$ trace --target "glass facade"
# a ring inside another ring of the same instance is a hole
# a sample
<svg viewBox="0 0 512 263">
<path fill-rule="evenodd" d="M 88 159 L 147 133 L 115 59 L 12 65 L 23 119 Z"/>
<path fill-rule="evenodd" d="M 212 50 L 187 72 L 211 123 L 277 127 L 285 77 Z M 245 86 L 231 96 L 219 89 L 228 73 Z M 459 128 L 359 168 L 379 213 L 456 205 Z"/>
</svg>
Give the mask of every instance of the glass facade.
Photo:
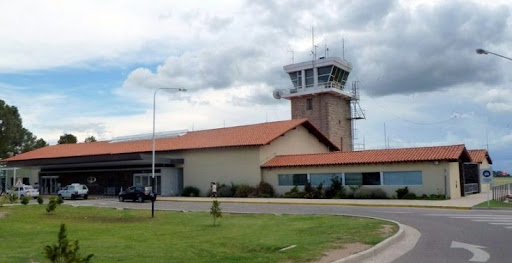
<svg viewBox="0 0 512 263">
<path fill-rule="evenodd" d="M 341 180 L 342 176 L 342 174 L 340 173 L 312 173 L 314 174 L 310 174 L 310 181 L 311 185 L 316 186 L 320 184 L 321 184 L 325 187 L 326 186 L 331 186 L 332 182 L 332 179 L 336 177 Z"/>
<path fill-rule="evenodd" d="M 422 172 L 420 171 L 403 171 L 399 172 L 384 172 L 383 175 L 383 180 L 384 185 L 422 185 Z"/>
<path fill-rule="evenodd" d="M 380 178 L 380 172 L 366 172 L 364 173 L 346 173 L 345 176 L 345 185 L 381 185 Z"/>
<path fill-rule="evenodd" d="M 288 186 L 301 185 L 305 185 L 307 182 L 308 181 L 307 174 L 282 174 L 278 175 L 278 181 L 280 186 Z"/>
</svg>

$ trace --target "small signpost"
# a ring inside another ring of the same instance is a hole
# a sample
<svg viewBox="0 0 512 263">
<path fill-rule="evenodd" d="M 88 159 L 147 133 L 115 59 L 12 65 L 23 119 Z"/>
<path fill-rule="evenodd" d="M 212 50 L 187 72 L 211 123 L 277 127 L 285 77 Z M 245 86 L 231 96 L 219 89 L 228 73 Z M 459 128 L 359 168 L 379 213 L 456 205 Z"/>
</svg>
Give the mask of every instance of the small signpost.
<svg viewBox="0 0 512 263">
<path fill-rule="evenodd" d="M 489 189 L 487 193 L 487 202 L 489 208 L 490 206 L 490 202 L 489 195 L 492 187 L 493 179 L 493 173 L 492 169 L 488 168 L 490 169 L 481 169 L 480 172 L 481 183 L 484 184 L 490 184 Z"/>
<path fill-rule="evenodd" d="M 23 185 L 21 181 L 21 180 L 18 179 L 15 185 L 15 187 L 19 188 L 17 189 L 18 191 L 18 199 L 20 199 L 21 193 L 21 189 L 20 189 Z"/>
</svg>

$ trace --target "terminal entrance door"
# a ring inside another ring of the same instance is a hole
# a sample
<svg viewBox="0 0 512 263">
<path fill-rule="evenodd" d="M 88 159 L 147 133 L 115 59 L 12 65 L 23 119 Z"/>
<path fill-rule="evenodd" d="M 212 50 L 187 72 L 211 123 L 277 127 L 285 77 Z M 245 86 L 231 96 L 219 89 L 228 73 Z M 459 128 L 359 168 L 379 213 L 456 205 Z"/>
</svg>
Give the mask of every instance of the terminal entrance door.
<svg viewBox="0 0 512 263">
<path fill-rule="evenodd" d="M 53 194 L 57 194 L 57 193 L 59 189 L 57 181 L 58 180 L 58 176 L 41 176 L 41 181 L 40 188 L 39 190 L 41 194 L 46 195 Z"/>
<path fill-rule="evenodd" d="M 138 173 L 134 175 L 134 185 L 137 186 L 151 186 L 152 173 Z M 159 174 L 155 174 L 155 184 L 156 190 L 158 195 L 161 195 L 161 175 Z"/>
</svg>

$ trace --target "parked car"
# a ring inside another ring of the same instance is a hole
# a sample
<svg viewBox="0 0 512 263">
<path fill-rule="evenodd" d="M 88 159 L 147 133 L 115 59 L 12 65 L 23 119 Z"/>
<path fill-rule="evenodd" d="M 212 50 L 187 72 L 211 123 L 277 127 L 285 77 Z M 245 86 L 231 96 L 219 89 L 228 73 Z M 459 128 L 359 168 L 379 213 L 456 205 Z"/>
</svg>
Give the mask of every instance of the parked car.
<svg viewBox="0 0 512 263">
<path fill-rule="evenodd" d="M 132 186 L 119 193 L 119 202 L 124 202 L 125 200 L 129 200 L 141 202 L 141 203 L 145 201 L 146 200 L 156 200 L 156 193 L 154 196 L 152 193 L 152 187 L 150 186 Z"/>
<path fill-rule="evenodd" d="M 13 193 L 21 198 L 25 197 L 23 196 L 31 197 L 35 199 L 39 196 L 39 191 L 32 186 L 30 185 L 24 185 L 20 186 L 14 186 Z M 8 190 L 7 192 L 8 194 L 12 191 Z"/>
<path fill-rule="evenodd" d="M 74 183 L 65 187 L 58 191 L 57 195 L 61 198 L 69 198 L 74 200 L 78 197 L 82 197 L 83 199 L 87 199 L 88 197 L 88 190 L 87 186 L 78 183 Z"/>
</svg>

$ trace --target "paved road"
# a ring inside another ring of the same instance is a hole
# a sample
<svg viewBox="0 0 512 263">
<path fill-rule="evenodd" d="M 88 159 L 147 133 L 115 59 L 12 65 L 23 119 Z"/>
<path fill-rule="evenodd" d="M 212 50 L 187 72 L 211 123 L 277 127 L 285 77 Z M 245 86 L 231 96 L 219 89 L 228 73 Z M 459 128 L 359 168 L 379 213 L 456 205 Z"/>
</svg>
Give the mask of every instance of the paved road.
<svg viewBox="0 0 512 263">
<path fill-rule="evenodd" d="M 413 227 L 421 232 L 420 240 L 412 251 L 399 258 L 395 262 L 400 263 L 419 262 L 434 262 L 438 263 L 447 262 L 453 263 L 462 262 L 512 262 L 512 211 L 496 210 L 462 210 L 411 208 L 355 207 L 332 205 L 301 205 L 261 204 L 222 203 L 223 212 L 294 214 L 318 214 L 355 215 L 368 216 L 394 220 Z M 91 205 L 107 207 L 142 209 L 151 209 L 151 202 L 142 204 L 129 202 L 121 203 L 113 199 L 106 199 L 102 200 L 88 200 L 66 201 L 67 204 L 78 205 Z M 155 203 L 155 209 L 160 210 L 193 211 L 208 211 L 212 203 L 206 202 L 176 202 L 160 201 Z"/>
</svg>

